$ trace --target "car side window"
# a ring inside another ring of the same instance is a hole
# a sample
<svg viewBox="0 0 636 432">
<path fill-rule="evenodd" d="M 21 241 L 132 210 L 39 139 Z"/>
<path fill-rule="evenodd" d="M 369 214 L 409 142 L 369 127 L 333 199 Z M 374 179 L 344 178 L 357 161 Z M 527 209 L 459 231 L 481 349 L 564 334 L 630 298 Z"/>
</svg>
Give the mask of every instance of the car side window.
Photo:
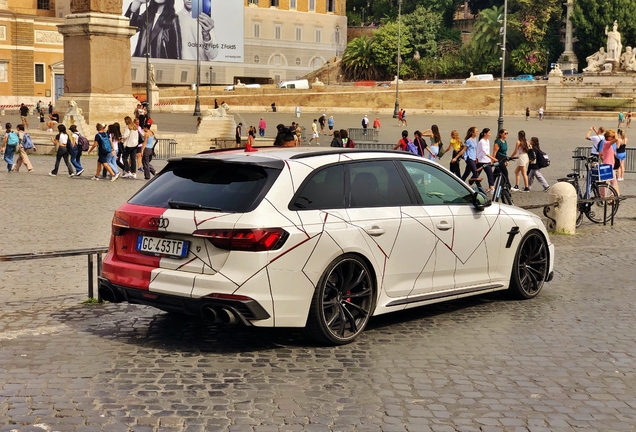
<svg viewBox="0 0 636 432">
<path fill-rule="evenodd" d="M 292 204 L 291 209 L 300 210 L 309 210 L 332 209 L 344 208 L 344 166 L 341 164 L 327 167 L 312 174 L 310 179 L 303 185 L 301 190 Z"/>
<path fill-rule="evenodd" d="M 454 204 L 468 204 L 472 203 L 472 192 L 458 180 L 449 174 L 435 167 L 428 164 L 414 161 L 400 161 L 415 185 L 415 186 L 425 205 Z"/>
<path fill-rule="evenodd" d="M 348 173 L 350 185 L 349 192 L 349 208 L 373 207 L 404 206 L 413 204 L 406 188 L 395 165 L 392 161 L 371 161 L 351 163 L 347 164 Z"/>
</svg>

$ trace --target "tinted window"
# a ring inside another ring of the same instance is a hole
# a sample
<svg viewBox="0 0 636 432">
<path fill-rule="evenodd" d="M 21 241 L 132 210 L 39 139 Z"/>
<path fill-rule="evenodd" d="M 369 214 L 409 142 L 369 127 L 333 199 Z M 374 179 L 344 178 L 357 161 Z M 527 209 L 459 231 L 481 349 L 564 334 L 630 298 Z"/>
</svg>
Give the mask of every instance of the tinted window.
<svg viewBox="0 0 636 432">
<path fill-rule="evenodd" d="M 299 210 L 333 209 L 344 208 L 344 169 L 343 165 L 335 165 L 320 170 L 313 174 L 309 180 L 303 186 L 291 207 L 292 209 Z"/>
<path fill-rule="evenodd" d="M 412 203 L 405 186 L 395 166 L 392 161 L 370 161 L 364 162 L 347 164 L 350 185 L 349 206 L 353 208 L 368 207 L 378 207 L 411 205 Z"/>
<path fill-rule="evenodd" d="M 424 163 L 408 161 L 401 161 L 417 189 L 425 205 L 460 203 L 472 203 L 472 192 L 461 183 L 449 174 L 433 166 Z"/>
<path fill-rule="evenodd" d="M 224 212 L 247 212 L 256 207 L 279 174 L 281 170 L 253 165 L 224 163 L 190 163 L 171 163 L 154 180 L 136 194 L 129 202 L 133 204 L 165 208 L 170 208 L 169 201 L 194 204 Z M 179 208 L 187 208 L 182 204 Z"/>
</svg>

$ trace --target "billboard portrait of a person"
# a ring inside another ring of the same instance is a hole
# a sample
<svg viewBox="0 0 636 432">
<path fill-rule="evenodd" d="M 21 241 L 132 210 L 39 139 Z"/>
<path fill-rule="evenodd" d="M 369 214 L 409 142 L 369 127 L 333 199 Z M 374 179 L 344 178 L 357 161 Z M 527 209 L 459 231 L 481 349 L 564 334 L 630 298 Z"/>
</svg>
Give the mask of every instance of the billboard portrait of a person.
<svg viewBox="0 0 636 432">
<path fill-rule="evenodd" d="M 198 26 L 197 19 L 193 17 L 192 9 L 193 3 L 202 0 L 183 0 L 183 9 L 177 13 L 181 30 L 181 40 L 182 44 L 181 53 L 181 58 L 185 60 L 196 60 L 197 56 L 197 31 L 200 31 L 198 40 L 199 44 L 199 59 L 203 61 L 210 61 L 216 58 L 218 54 L 218 45 L 215 33 L 215 23 L 211 16 L 203 11 L 198 14 Z"/>
<path fill-rule="evenodd" d="M 181 37 L 181 30 L 178 17 L 175 11 L 175 0 L 150 0 L 147 10 L 140 14 L 140 9 L 145 0 L 133 0 L 125 14 L 130 19 L 130 25 L 137 28 L 139 35 L 133 57 L 145 57 L 147 32 L 146 25 L 146 14 L 148 17 L 148 26 L 150 35 L 149 40 L 149 52 L 151 58 L 181 59 L 182 46 Z"/>
</svg>

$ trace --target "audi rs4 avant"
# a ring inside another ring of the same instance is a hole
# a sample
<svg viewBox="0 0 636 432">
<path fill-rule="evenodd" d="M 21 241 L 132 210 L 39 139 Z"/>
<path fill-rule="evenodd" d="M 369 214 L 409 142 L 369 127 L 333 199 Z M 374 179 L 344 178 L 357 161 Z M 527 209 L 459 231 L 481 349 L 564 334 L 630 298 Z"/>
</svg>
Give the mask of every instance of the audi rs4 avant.
<svg viewBox="0 0 636 432">
<path fill-rule="evenodd" d="M 271 148 L 248 154 L 240 150 L 213 151 L 170 160 L 165 169 L 115 212 L 112 223 L 112 234 L 99 285 L 100 294 L 106 301 L 150 305 L 166 311 L 201 316 L 215 322 L 266 327 L 304 327 L 310 336 L 325 344 L 345 344 L 357 338 L 372 316 L 499 290 L 508 290 L 515 298 L 533 299 L 553 276 L 554 248 L 540 218 L 517 207 L 491 203 L 485 195 L 476 192 L 441 166 L 408 153 L 349 149 Z"/>
</svg>

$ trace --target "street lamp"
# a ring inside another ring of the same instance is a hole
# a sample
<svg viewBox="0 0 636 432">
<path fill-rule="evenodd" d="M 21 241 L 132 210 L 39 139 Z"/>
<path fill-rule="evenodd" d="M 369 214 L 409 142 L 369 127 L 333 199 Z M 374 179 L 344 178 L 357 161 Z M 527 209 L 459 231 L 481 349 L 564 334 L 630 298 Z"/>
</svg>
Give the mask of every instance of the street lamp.
<svg viewBox="0 0 636 432">
<path fill-rule="evenodd" d="M 146 51 L 146 101 L 147 105 L 146 110 L 146 119 L 150 116 L 152 104 L 151 98 L 150 79 L 150 64 L 149 60 L 150 56 L 149 49 L 150 45 L 149 43 L 150 39 L 149 28 L 149 19 L 148 0 L 145 0 L 145 16 L 146 20 L 145 25 Z"/>
<path fill-rule="evenodd" d="M 397 61 L 396 89 L 395 104 L 394 109 L 393 118 L 397 118 L 399 111 L 399 87 L 400 65 L 401 59 L 400 55 L 401 37 L 401 8 L 402 0 L 398 0 L 398 36 Z"/>
<path fill-rule="evenodd" d="M 213 67 L 210 66 L 209 69 L 209 78 L 210 90 L 212 90 L 212 75 Z"/>
<path fill-rule="evenodd" d="M 200 79 L 200 57 L 199 53 L 200 49 L 200 24 L 199 17 L 197 17 L 197 31 L 196 64 L 196 69 L 197 67 L 196 76 L 196 92 L 195 105 L 194 109 L 193 116 L 201 116 L 200 107 L 199 91 Z M 198 10 L 201 11 L 202 9 L 201 0 L 196 0 L 199 4 Z"/>
<path fill-rule="evenodd" d="M 436 80 L 437 68 L 437 56 L 434 56 L 434 67 L 435 65 L 434 72 L 434 80 Z"/>
<path fill-rule="evenodd" d="M 499 111 L 497 131 L 502 130 L 504 121 L 503 117 L 504 95 L 504 84 L 506 44 L 507 13 L 507 0 L 505 0 L 504 3 L 503 25 L 500 31 L 502 35 L 502 40 L 501 47 L 502 51 L 501 62 L 501 69 L 500 92 Z"/>
<path fill-rule="evenodd" d="M 550 61 L 549 63 L 549 50 L 546 50 L 546 70 L 545 75 L 548 75 Z"/>
</svg>

